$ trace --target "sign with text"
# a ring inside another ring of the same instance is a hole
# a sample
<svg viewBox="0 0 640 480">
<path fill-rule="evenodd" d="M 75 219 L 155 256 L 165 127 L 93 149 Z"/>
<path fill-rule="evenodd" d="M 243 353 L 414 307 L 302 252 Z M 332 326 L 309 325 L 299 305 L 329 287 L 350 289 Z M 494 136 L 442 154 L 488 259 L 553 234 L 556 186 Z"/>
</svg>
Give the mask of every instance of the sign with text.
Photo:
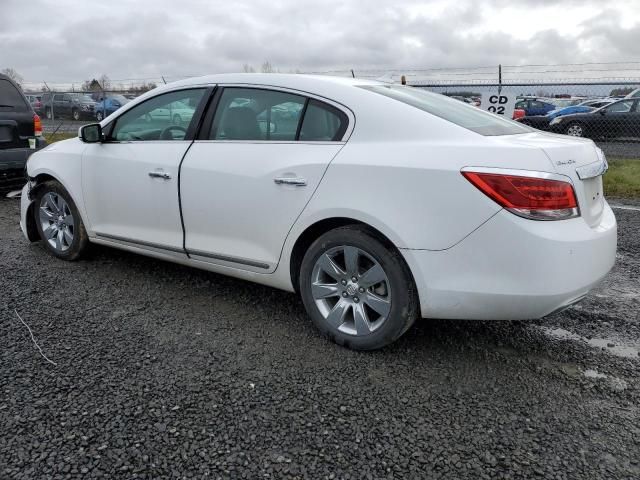
<svg viewBox="0 0 640 480">
<path fill-rule="evenodd" d="M 516 96 L 512 94 L 509 94 L 493 92 L 494 93 L 482 93 L 481 109 L 504 117 L 512 120 L 516 100 Z"/>
</svg>

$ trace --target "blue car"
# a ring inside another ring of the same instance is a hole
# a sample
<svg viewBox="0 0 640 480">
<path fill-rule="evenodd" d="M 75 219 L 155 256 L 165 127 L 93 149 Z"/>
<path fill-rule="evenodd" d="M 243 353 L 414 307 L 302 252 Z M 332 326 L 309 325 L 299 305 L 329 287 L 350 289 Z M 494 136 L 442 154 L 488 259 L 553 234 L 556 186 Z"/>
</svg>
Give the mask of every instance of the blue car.
<svg viewBox="0 0 640 480">
<path fill-rule="evenodd" d="M 535 99 L 522 99 L 517 101 L 514 108 L 524 110 L 526 116 L 530 116 L 545 115 L 551 111 L 556 109 L 557 107 L 550 103 L 541 100 Z"/>
<path fill-rule="evenodd" d="M 567 115 L 571 114 L 580 113 L 588 113 L 594 110 L 594 108 L 589 106 L 583 105 L 573 105 L 575 106 L 570 106 L 553 110 L 547 113 L 546 116 L 550 120 L 559 116 Z"/>
<path fill-rule="evenodd" d="M 95 107 L 95 111 L 96 119 L 100 121 L 120 108 L 120 107 L 129 102 L 129 99 L 128 99 L 122 95 L 113 95 L 105 98 L 98 102 Z"/>
</svg>

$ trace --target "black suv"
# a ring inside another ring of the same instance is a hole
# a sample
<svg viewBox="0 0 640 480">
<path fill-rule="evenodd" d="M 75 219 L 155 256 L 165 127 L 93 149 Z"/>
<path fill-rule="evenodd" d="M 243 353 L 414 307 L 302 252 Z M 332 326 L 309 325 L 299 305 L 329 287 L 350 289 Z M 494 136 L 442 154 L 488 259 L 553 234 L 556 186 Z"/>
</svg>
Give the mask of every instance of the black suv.
<svg viewBox="0 0 640 480">
<path fill-rule="evenodd" d="M 36 150 L 47 144 L 42 137 L 42 129 L 40 119 L 34 112 L 28 101 L 18 86 L 7 76 L 0 74 L 0 192 L 5 193 L 9 191 L 21 188 L 26 182 L 24 172 L 27 159 Z"/>
<path fill-rule="evenodd" d="M 42 107 L 47 119 L 67 117 L 75 120 L 88 119 L 93 119 L 95 110 L 96 103 L 89 94 L 79 93 L 56 93 L 49 92 L 42 95 Z"/>
</svg>

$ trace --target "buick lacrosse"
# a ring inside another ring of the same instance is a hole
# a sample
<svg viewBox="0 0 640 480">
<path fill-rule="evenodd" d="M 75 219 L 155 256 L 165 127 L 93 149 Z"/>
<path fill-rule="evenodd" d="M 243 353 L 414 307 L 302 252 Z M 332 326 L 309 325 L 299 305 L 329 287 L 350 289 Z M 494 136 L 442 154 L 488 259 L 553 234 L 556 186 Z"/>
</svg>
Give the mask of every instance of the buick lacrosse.
<svg viewBox="0 0 640 480">
<path fill-rule="evenodd" d="M 592 141 L 539 132 L 445 96 L 409 87 L 355 79 L 279 74 L 229 74 L 189 79 L 158 88 L 132 101 L 99 123 L 81 127 L 79 137 L 56 143 L 32 155 L 27 166 L 29 180 L 21 195 L 21 228 L 29 241 L 41 240 L 48 251 L 62 260 L 78 260 L 90 243 L 103 244 L 299 293 L 311 319 L 322 333 L 341 345 L 364 350 L 382 347 L 401 337 L 418 317 L 464 319 L 537 319 L 577 302 L 606 275 L 614 263 L 617 237 L 616 218 L 603 196 L 601 175 L 607 170 L 606 158 Z"/>
</svg>

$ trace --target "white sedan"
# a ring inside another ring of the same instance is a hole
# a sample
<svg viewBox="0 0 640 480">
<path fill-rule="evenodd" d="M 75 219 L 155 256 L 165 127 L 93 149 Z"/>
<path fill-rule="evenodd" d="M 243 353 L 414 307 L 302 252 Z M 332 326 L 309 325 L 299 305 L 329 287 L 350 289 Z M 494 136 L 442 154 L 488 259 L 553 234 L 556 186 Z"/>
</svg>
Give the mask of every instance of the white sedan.
<svg viewBox="0 0 640 480">
<path fill-rule="evenodd" d="M 90 243 L 107 245 L 299 293 L 311 318 L 322 333 L 340 344 L 357 349 L 376 349 L 397 340 L 418 317 L 469 319 L 537 319 L 579 301 L 608 273 L 615 261 L 617 233 L 616 219 L 603 196 L 601 176 L 608 168 L 603 154 L 592 141 L 542 133 L 441 95 L 414 88 L 355 79 L 275 74 L 228 74 L 189 79 L 158 88 L 133 101 L 99 123 L 81 127 L 79 137 L 56 143 L 31 156 L 27 166 L 29 179 L 22 196 L 21 228 L 29 241 L 41 241 L 54 256 L 67 260 L 79 259 Z M 177 126 L 170 117 L 148 121 L 151 113 L 178 103 L 192 108 L 188 122 Z"/>
</svg>

